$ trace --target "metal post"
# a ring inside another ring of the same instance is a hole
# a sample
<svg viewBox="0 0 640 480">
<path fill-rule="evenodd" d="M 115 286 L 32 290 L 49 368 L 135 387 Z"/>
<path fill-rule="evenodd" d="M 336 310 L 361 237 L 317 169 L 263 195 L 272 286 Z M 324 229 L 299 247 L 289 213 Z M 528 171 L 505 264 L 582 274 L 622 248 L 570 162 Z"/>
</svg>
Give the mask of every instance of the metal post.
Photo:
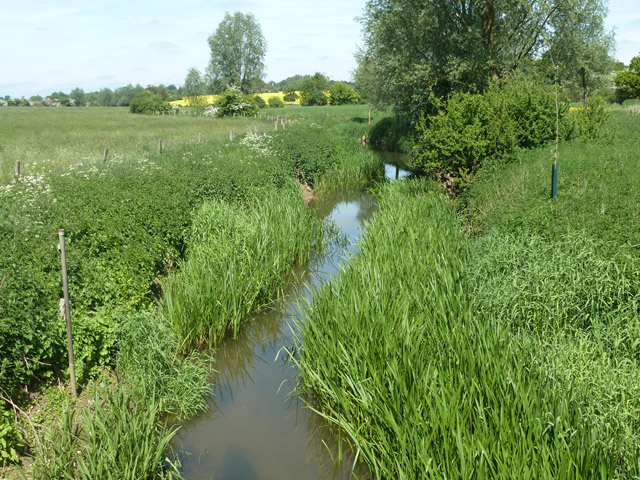
<svg viewBox="0 0 640 480">
<path fill-rule="evenodd" d="M 77 397 L 77 391 L 76 387 L 74 358 L 73 345 L 72 329 L 70 317 L 70 310 L 68 285 L 67 268 L 65 244 L 65 238 L 64 229 L 59 229 L 59 248 L 61 256 L 61 261 L 63 282 L 64 304 L 64 314 L 66 322 L 67 334 L 68 354 L 71 386 L 73 395 Z"/>
<path fill-rule="evenodd" d="M 105 148 L 103 156 L 103 162 L 106 162 L 108 155 L 108 148 Z"/>
<path fill-rule="evenodd" d="M 556 162 L 555 161 L 552 165 L 552 179 L 551 198 L 553 199 L 557 196 L 558 184 L 558 166 Z"/>
</svg>

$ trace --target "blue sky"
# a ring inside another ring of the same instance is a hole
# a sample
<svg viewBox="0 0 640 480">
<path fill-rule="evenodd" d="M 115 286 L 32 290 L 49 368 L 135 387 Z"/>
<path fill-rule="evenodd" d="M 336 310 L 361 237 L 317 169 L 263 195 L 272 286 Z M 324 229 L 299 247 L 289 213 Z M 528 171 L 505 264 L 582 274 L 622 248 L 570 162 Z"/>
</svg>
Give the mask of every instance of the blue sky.
<svg viewBox="0 0 640 480">
<path fill-rule="evenodd" d="M 181 84 L 189 68 L 196 67 L 203 71 L 208 63 L 209 51 L 207 39 L 215 30 L 226 11 L 252 12 L 260 24 L 268 45 L 265 61 L 267 68 L 266 79 L 278 81 L 295 74 L 312 74 L 319 70 L 335 80 L 349 80 L 355 65 L 353 54 L 361 43 L 361 28 L 356 19 L 363 11 L 365 0 L 326 0 L 322 2 L 305 2 L 297 0 L 173 0 L 92 0 L 0 0 L 0 96 L 9 95 L 13 97 L 50 94 L 54 91 L 68 92 L 77 86 L 91 92 L 105 87 L 114 88 L 127 84 Z M 617 44 L 616 57 L 626 63 L 634 56 L 640 54 L 640 1 L 609 0 L 610 15 L 607 20 L 608 29 L 615 28 Z"/>
</svg>

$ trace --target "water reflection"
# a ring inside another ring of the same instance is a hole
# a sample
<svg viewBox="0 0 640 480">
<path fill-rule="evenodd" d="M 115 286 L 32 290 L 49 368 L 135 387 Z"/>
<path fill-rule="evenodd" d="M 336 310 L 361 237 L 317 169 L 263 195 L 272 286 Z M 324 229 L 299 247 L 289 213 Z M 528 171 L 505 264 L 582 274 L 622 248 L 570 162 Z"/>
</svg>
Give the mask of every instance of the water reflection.
<svg viewBox="0 0 640 480">
<path fill-rule="evenodd" d="M 356 243 L 367 220 L 371 218 L 376 206 L 373 197 L 358 191 L 344 191 L 314 202 L 313 207 L 319 214 L 326 217 L 340 229 L 344 242 L 339 238 L 321 255 L 314 257 L 308 265 L 295 271 L 293 284 L 285 296 L 282 308 L 261 313 L 242 328 L 237 339 L 225 341 L 215 353 L 215 370 L 212 374 L 212 390 L 208 401 L 210 408 L 185 425 L 178 434 L 183 450 L 191 453 L 182 457 L 184 479 L 278 479 L 282 478 L 323 479 L 370 478 L 365 466 L 359 466 L 352 472 L 354 460 L 347 445 L 340 440 L 324 419 L 305 407 L 302 399 L 290 393 L 296 385 L 298 371 L 279 352 L 283 347 L 291 348 L 294 334 L 293 319 L 300 317 L 300 302 L 309 297 L 311 290 L 336 275 L 345 259 L 357 248 Z"/>
</svg>

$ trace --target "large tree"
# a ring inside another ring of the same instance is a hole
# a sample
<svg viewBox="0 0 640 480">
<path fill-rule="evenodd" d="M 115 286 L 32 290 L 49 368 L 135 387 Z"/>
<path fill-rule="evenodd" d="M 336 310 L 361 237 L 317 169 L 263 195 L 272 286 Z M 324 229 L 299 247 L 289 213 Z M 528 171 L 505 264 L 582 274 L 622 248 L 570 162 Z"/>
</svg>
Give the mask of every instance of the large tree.
<svg viewBox="0 0 640 480">
<path fill-rule="evenodd" d="M 568 87 L 579 89 L 585 109 L 589 93 L 603 84 L 613 68 L 613 60 L 610 56 L 613 50 L 614 44 L 613 33 L 605 31 L 604 20 L 607 13 L 606 0 L 574 0 L 563 4 L 551 22 L 554 33 L 550 48 L 545 55 L 557 65 L 558 79 Z"/>
<path fill-rule="evenodd" d="M 231 86 L 238 86 L 243 92 L 248 93 L 260 82 L 264 75 L 264 58 L 266 51 L 266 42 L 263 36 L 259 25 L 251 13 L 245 14 L 238 12 L 231 14 L 227 12 L 213 35 L 208 38 L 211 51 L 210 63 L 207 72 L 213 91 L 220 92 Z"/>
<path fill-rule="evenodd" d="M 380 76 L 375 97 L 385 103 L 396 106 L 400 111 L 415 115 L 432 109 L 434 97 L 444 96 L 454 91 L 480 92 L 502 77 L 520 69 L 543 53 L 548 38 L 553 35 L 552 22 L 562 8 L 568 9 L 575 8 L 576 0 L 368 0 L 361 22 L 364 28 L 365 50 L 359 58 L 368 62 L 366 68 Z"/>
<path fill-rule="evenodd" d="M 614 81 L 616 86 L 616 93 L 617 99 L 621 102 L 628 99 L 633 99 L 640 98 L 640 56 L 636 56 L 631 60 L 629 68 L 617 73 Z"/>
<path fill-rule="evenodd" d="M 198 96 L 206 94 L 206 85 L 199 70 L 194 67 L 190 68 L 186 76 L 182 90 L 183 96 L 188 97 Z"/>
</svg>

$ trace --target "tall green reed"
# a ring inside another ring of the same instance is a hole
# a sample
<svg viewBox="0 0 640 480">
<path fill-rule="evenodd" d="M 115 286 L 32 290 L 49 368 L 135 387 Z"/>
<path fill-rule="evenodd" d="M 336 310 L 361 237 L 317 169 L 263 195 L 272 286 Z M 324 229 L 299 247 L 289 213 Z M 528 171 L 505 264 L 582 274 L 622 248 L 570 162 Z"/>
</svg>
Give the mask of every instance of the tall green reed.
<svg viewBox="0 0 640 480">
<path fill-rule="evenodd" d="M 183 348 L 190 349 L 200 345 L 214 345 L 228 333 L 235 336 L 248 315 L 269 305 L 282 293 L 291 266 L 296 263 L 304 263 L 322 238 L 321 222 L 306 209 L 300 195 L 299 186 L 290 180 L 285 188 L 277 191 L 265 188 L 261 197 L 247 207 L 231 205 L 223 201 L 208 201 L 194 213 L 193 224 L 186 257 L 179 270 L 165 281 L 162 309 L 177 338 L 181 339 Z"/>
<path fill-rule="evenodd" d="M 302 383 L 311 393 L 310 406 L 346 432 L 356 450 L 364 458 L 376 478 L 610 478 L 616 475 L 631 475 L 639 469 L 632 457 L 625 457 L 624 443 L 617 437 L 609 438 L 607 428 L 591 419 L 580 400 L 580 391 L 573 392 L 558 372 L 552 372 L 526 340 L 512 335 L 502 324 L 475 314 L 467 278 L 469 247 L 451 209 L 429 184 L 421 181 L 394 185 L 381 190 L 380 208 L 361 244 L 360 251 L 338 279 L 322 288 L 308 306 L 293 360 L 299 364 Z"/>
</svg>

